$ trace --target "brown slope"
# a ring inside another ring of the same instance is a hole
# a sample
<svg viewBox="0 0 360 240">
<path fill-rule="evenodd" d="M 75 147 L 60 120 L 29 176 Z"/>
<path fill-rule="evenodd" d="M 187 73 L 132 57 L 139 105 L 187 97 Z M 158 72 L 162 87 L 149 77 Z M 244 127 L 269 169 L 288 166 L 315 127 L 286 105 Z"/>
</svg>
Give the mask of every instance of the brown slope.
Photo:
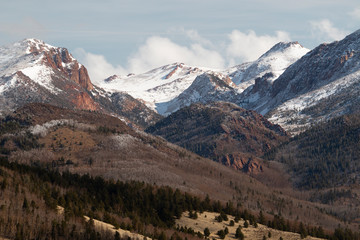
<svg viewBox="0 0 360 240">
<path fill-rule="evenodd" d="M 210 158 L 225 165 L 251 172 L 262 171 L 262 167 L 257 158 L 261 156 L 267 151 L 273 148 L 289 138 L 286 133 L 280 126 L 272 124 L 262 116 L 254 111 L 245 110 L 234 104 L 223 102 L 217 102 L 205 105 L 201 104 L 194 104 L 189 107 L 184 108 L 176 112 L 147 129 L 146 131 L 153 134 L 161 136 L 171 142 L 188 149 L 204 157 Z"/>
<path fill-rule="evenodd" d="M 234 205 L 241 206 L 254 211 L 262 211 L 268 214 L 281 214 L 284 218 L 294 221 L 298 220 L 314 225 L 321 225 L 326 228 L 334 228 L 342 222 L 320 211 L 324 206 L 307 202 L 293 196 L 303 196 L 292 192 L 288 189 L 274 190 L 247 175 L 192 153 L 182 148 L 172 144 L 159 137 L 155 137 L 140 131 L 134 131 L 118 119 L 95 112 L 63 109 L 43 104 L 32 104 L 18 110 L 13 116 L 7 118 L 1 122 L 0 132 L 7 132 L 0 139 L 0 151 L 12 161 L 28 164 L 34 164 L 57 170 L 103 177 L 109 179 L 127 181 L 134 180 L 159 185 L 165 185 L 198 195 L 204 198 L 207 193 L 213 200 L 232 201 Z M 17 130 L 11 122 L 19 124 L 23 127 Z M 24 133 L 25 130 L 33 132 L 35 137 Z M 53 125 L 51 120 L 58 120 Z M 8 151 L 2 150 L 9 147 Z M 4 128 L 8 127 L 8 132 Z M 283 177 L 282 181 L 287 181 Z"/>
</svg>

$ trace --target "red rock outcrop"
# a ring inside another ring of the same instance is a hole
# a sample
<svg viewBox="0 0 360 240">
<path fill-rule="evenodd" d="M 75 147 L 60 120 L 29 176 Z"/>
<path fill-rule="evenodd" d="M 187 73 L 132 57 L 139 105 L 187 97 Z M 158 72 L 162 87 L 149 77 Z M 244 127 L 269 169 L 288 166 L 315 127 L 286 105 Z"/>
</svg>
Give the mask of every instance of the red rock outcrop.
<svg viewBox="0 0 360 240">
<path fill-rule="evenodd" d="M 60 48 L 50 47 L 42 42 L 37 43 L 31 42 L 30 43 L 29 51 L 33 54 L 44 54 L 43 60 L 44 64 L 48 65 L 55 70 L 62 72 L 64 75 L 68 77 L 73 81 L 77 83 L 83 88 L 89 91 L 93 89 L 93 86 L 91 82 L 86 68 L 82 65 L 77 62 L 77 60 L 72 57 L 66 48 Z"/>
</svg>

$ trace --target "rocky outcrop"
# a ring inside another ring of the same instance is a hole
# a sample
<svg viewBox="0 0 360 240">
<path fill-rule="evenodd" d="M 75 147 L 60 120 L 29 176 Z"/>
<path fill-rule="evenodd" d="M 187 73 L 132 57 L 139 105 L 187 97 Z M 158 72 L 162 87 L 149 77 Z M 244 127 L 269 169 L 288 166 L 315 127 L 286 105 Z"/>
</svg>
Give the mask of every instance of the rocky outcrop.
<svg viewBox="0 0 360 240">
<path fill-rule="evenodd" d="M 99 109 L 99 104 L 98 104 L 90 97 L 88 93 L 84 92 L 79 92 L 72 100 L 73 103 L 77 109 L 91 110 L 94 111 Z"/>
<path fill-rule="evenodd" d="M 73 81 L 77 83 L 83 88 L 89 91 L 93 89 L 93 86 L 91 82 L 86 68 L 82 65 L 75 59 L 71 55 L 66 48 L 60 48 L 50 47 L 43 42 L 39 40 L 32 40 L 28 42 L 29 46 L 29 52 L 36 55 L 43 54 L 43 62 L 55 70 L 60 71 L 68 77 Z"/>
<path fill-rule="evenodd" d="M 251 155 L 250 157 L 243 153 L 234 153 L 230 154 L 227 154 L 223 155 L 221 159 L 219 159 L 219 163 L 220 162 L 226 166 L 249 173 L 253 174 L 257 174 L 263 172 L 263 167 L 261 163 L 253 157 Z"/>
<path fill-rule="evenodd" d="M 117 116 L 136 128 L 143 129 L 154 123 L 162 117 L 150 109 L 143 103 L 125 93 L 118 93 L 110 94 L 102 89 L 92 85 L 86 68 L 82 65 L 64 48 L 54 47 L 36 39 L 28 39 L 8 46 L 0 47 L 0 115 L 4 115 L 28 103 L 45 103 L 70 109 L 76 109 L 96 111 Z"/>
</svg>

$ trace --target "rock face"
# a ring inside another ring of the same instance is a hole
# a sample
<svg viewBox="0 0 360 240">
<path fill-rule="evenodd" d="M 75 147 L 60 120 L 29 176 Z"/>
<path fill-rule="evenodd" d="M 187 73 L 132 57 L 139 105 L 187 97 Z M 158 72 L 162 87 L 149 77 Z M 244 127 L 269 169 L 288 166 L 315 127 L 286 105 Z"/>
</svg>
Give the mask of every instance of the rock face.
<svg viewBox="0 0 360 240">
<path fill-rule="evenodd" d="M 122 102 L 111 94 L 97 87 L 92 84 L 86 68 L 82 65 L 64 48 L 60 48 L 49 45 L 40 40 L 34 39 L 27 39 L 7 46 L 0 47 L 0 114 L 11 112 L 17 108 L 29 103 L 37 102 L 50 104 L 71 109 L 81 109 L 101 112 L 118 116 L 122 118 L 127 122 L 139 128 L 145 128 L 161 117 L 158 114 L 151 110 L 139 101 L 124 93 L 117 93 L 123 97 L 123 99 L 127 99 L 126 103 Z M 137 111 L 132 108 L 127 107 L 132 105 L 136 107 Z"/>
<path fill-rule="evenodd" d="M 153 134 L 161 136 L 171 142 L 186 148 L 202 156 L 207 157 L 237 169 L 252 172 L 262 172 L 262 167 L 258 158 L 271 149 L 288 139 L 286 132 L 278 125 L 274 125 L 256 112 L 243 109 L 234 104 L 225 102 L 217 102 L 204 105 L 199 103 L 183 108 L 160 121 L 153 126 L 149 127 L 146 131 Z"/>
<path fill-rule="evenodd" d="M 130 120 L 131 123 L 135 123 L 137 126 L 141 126 L 141 128 L 152 125 L 163 118 L 163 117 L 147 107 L 142 101 L 135 99 L 131 96 L 129 94 L 117 92 L 112 94 L 110 98 L 113 106 L 114 111 Z"/>
<path fill-rule="evenodd" d="M 34 39 L 30 39 L 25 42 L 29 45 L 28 50 L 29 54 L 39 55 L 44 54 L 42 59 L 44 64 L 50 67 L 54 70 L 58 70 L 67 76 L 73 81 L 79 84 L 80 86 L 89 91 L 93 89 L 93 86 L 91 82 L 86 68 L 82 65 L 75 59 L 71 55 L 66 48 L 60 48 L 52 47 L 40 40 Z"/>
</svg>

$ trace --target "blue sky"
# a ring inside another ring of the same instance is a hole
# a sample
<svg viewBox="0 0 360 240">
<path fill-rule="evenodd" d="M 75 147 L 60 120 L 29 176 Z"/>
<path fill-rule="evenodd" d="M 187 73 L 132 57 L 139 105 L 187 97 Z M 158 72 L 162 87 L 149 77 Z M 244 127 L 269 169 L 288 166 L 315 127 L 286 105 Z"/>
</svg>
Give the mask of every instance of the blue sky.
<svg viewBox="0 0 360 240">
<path fill-rule="evenodd" d="M 97 80 L 113 74 L 140 73 L 155 67 L 174 62 L 184 62 L 188 64 L 216 68 L 223 68 L 246 61 L 254 60 L 278 41 L 298 41 L 306 47 L 311 49 L 322 43 L 341 39 L 346 35 L 360 28 L 360 2 L 356 0 L 300 0 L 296 1 L 274 0 L 176 0 L 127 0 L 105 0 L 101 1 L 65 0 L 60 1 L 46 0 L 2 0 L 0 11 L 0 44 L 4 45 L 27 38 L 37 38 L 55 46 L 66 47 L 83 63 L 87 66 L 92 77 Z"/>
</svg>

